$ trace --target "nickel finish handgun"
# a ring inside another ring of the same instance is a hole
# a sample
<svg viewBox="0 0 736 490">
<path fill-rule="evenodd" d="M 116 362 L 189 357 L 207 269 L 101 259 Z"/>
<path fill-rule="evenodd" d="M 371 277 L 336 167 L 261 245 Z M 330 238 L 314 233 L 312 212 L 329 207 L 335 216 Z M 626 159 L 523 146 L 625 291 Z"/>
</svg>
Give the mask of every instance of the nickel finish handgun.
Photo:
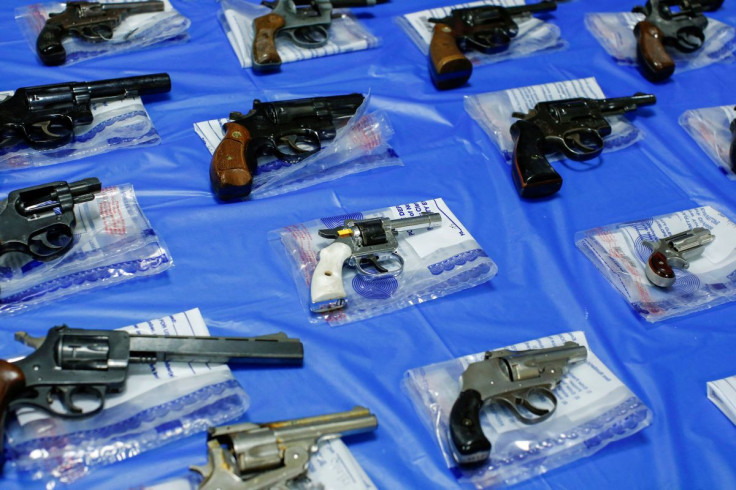
<svg viewBox="0 0 736 490">
<path fill-rule="evenodd" d="M 574 342 L 566 342 L 564 346 L 520 351 L 500 350 L 486 352 L 484 360 L 470 364 L 461 377 L 462 386 L 461 391 L 451 410 L 449 425 L 450 438 L 454 459 L 460 464 L 472 464 L 485 461 L 490 454 L 491 444 L 482 431 L 480 416 L 481 408 L 487 403 L 500 403 L 509 408 L 520 421 L 526 424 L 540 423 L 550 417 L 557 408 L 557 400 L 553 392 L 571 365 L 587 360 L 587 348 Z M 536 400 L 541 400 L 545 403 L 534 405 Z"/>
<path fill-rule="evenodd" d="M 342 308 L 347 304 L 347 296 L 343 283 L 342 271 L 345 261 L 366 279 L 374 279 L 398 276 L 403 270 L 404 260 L 398 253 L 398 232 L 419 229 L 432 229 L 441 226 L 443 217 L 438 213 L 423 213 L 419 216 L 394 220 L 383 217 L 360 220 L 347 219 L 342 226 L 330 229 L 322 229 L 317 232 L 321 237 L 335 240 L 334 242 L 319 252 L 319 261 L 314 271 L 311 282 L 311 300 L 310 309 L 314 312 L 325 312 Z"/>
<path fill-rule="evenodd" d="M 697 227 L 690 230 L 667 237 L 657 241 L 646 241 L 642 242 L 653 252 L 649 256 L 645 270 L 646 276 L 652 284 L 664 288 L 672 286 L 676 279 L 673 268 L 689 269 L 689 261 L 702 255 L 705 246 L 711 243 L 715 238 L 708 229 Z"/>
<path fill-rule="evenodd" d="M 349 411 L 299 419 L 260 424 L 248 423 L 211 428 L 208 435 L 208 463 L 203 466 L 191 466 L 192 470 L 201 474 L 204 478 L 199 490 L 234 490 L 238 489 L 259 490 L 278 488 L 287 488 L 287 483 L 307 474 L 310 457 L 318 450 L 318 442 L 375 430 L 378 424 L 377 419 L 367 408 L 356 407 Z"/>
</svg>

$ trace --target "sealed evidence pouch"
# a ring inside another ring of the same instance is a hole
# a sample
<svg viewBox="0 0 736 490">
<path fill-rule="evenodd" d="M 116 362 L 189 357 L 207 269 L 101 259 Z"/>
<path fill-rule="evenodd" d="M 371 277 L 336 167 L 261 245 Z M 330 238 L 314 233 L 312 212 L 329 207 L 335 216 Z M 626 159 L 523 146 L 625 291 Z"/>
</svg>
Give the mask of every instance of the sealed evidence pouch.
<svg viewBox="0 0 736 490">
<path fill-rule="evenodd" d="M 0 148 L 0 171 L 55 164 L 124 148 L 155 145 L 160 142 L 160 138 L 139 96 L 120 100 L 92 103 L 91 108 L 94 118 L 91 124 L 75 127 L 73 141 L 57 147 L 46 149 L 31 148 L 23 139 L 11 146 Z M 0 102 L 13 95 L 12 91 L 0 93 Z"/>
<path fill-rule="evenodd" d="M 345 176 L 377 168 L 404 164 L 388 143 L 394 133 L 387 116 L 383 111 L 365 114 L 369 97 L 344 127 L 338 129 L 336 137 L 330 141 L 318 152 L 297 163 L 287 163 L 275 157 L 261 157 L 254 175 L 250 198 L 270 197 L 338 179 Z M 194 130 L 201 138 L 212 155 L 226 132 L 222 125 L 229 119 L 215 119 L 194 124 Z"/>
<path fill-rule="evenodd" d="M 114 28 L 110 39 L 105 41 L 90 41 L 71 35 L 63 39 L 62 44 L 66 53 L 65 66 L 89 59 L 144 48 L 154 45 L 161 46 L 186 41 L 188 37 L 187 31 L 191 22 L 173 8 L 169 0 L 161 0 L 164 4 L 164 10 L 159 12 L 149 12 L 129 15 L 123 18 L 120 24 Z M 30 48 L 35 54 L 37 39 L 50 15 L 64 11 L 66 4 L 58 2 L 39 3 L 17 8 L 15 12 L 15 18 Z M 96 3 L 124 3 L 143 0 L 95 0 Z"/>
<path fill-rule="evenodd" d="M 736 169 L 731 165 L 730 154 L 734 134 L 731 130 L 731 124 L 736 118 L 736 111 L 733 105 L 688 110 L 681 115 L 678 122 L 698 144 L 703 151 L 715 162 L 723 173 L 731 180 L 736 180 Z"/>
<path fill-rule="evenodd" d="M 494 403 L 481 409 L 481 423 L 484 434 L 491 443 L 490 455 L 486 462 L 470 468 L 458 466 L 453 457 L 449 435 L 449 422 L 450 412 L 461 391 L 460 377 L 470 364 L 484 360 L 484 352 L 410 370 L 405 373 L 402 388 L 412 401 L 420 419 L 437 440 L 448 467 L 459 476 L 461 482 L 473 484 L 475 488 L 514 484 L 596 453 L 610 443 L 628 437 L 651 424 L 652 413 L 637 396 L 626 387 L 591 351 L 583 332 L 575 331 L 524 342 L 506 348 L 513 351 L 563 346 L 565 342 L 572 341 L 588 348 L 587 359 L 583 362 L 572 365 L 553 392 L 558 401 L 557 409 L 547 420 L 534 424 L 522 424 L 505 405 Z"/>
<path fill-rule="evenodd" d="M 560 100 L 580 97 L 585 98 L 602 99 L 606 97 L 594 77 L 518 88 L 469 96 L 465 96 L 464 103 L 465 109 L 470 115 L 483 129 L 500 150 L 507 163 L 512 163 L 514 144 L 509 128 L 517 119 L 511 116 L 515 112 L 527 113 L 539 102 Z M 603 139 L 604 145 L 603 152 L 616 151 L 627 147 L 642 139 L 642 131 L 629 122 L 624 116 L 610 116 L 606 118 L 612 129 L 611 134 Z M 564 155 L 558 153 L 547 156 L 550 161 L 563 159 Z M 616 94 L 612 97 L 626 96 L 632 94 Z"/>
<path fill-rule="evenodd" d="M 300 299 L 312 323 L 325 322 L 335 326 L 369 318 L 431 300 L 482 284 L 494 277 L 498 268 L 440 197 L 431 200 L 402 204 L 388 208 L 321 218 L 270 232 L 269 238 L 278 253 L 285 252 L 296 283 Z M 441 226 L 430 229 L 417 229 L 397 232 L 398 253 L 404 260 L 404 271 L 396 277 L 367 278 L 345 263 L 342 269 L 342 283 L 347 294 L 347 304 L 343 308 L 323 313 L 313 313 L 310 309 L 310 284 L 319 259 L 319 252 L 335 241 L 317 235 L 320 229 L 342 226 L 346 219 L 366 219 L 380 217 L 395 219 L 417 217 L 425 212 L 440 213 L 442 220 Z"/>
<path fill-rule="evenodd" d="M 129 367 L 125 391 L 108 395 L 105 400 L 105 408 L 96 415 L 75 419 L 53 416 L 44 411 L 24 407 L 8 425 L 6 451 L 8 461 L 24 478 L 48 480 L 47 489 L 55 485 L 49 482 L 72 483 L 100 466 L 114 463 L 240 417 L 246 410 L 249 404 L 248 396 L 237 382 L 226 364 L 206 363 L 161 362 L 153 364 L 134 364 Z M 209 332 L 198 309 L 192 310 L 141 323 L 121 329 L 133 334 L 150 335 L 207 336 Z"/>
<path fill-rule="evenodd" d="M 729 419 L 732 423 L 736 424 L 736 375 L 721 379 L 707 382 L 707 393 L 708 399 L 712 401 Z"/>
<path fill-rule="evenodd" d="M 126 185 L 105 188 L 90 201 L 75 205 L 76 226 L 74 230 L 74 243 L 68 252 L 51 261 L 41 262 L 19 252 L 6 253 L 0 256 L 0 315 L 16 313 L 79 292 L 113 285 L 136 278 L 154 275 L 166 271 L 174 264 L 166 246 L 143 214 L 136 200 L 132 186 Z"/>
<path fill-rule="evenodd" d="M 576 246 L 588 257 L 604 276 L 626 299 L 635 311 L 648 321 L 653 322 L 710 308 L 736 299 L 736 224 L 716 209 L 706 206 L 630 222 L 610 225 L 576 233 L 575 238 Z M 708 230 L 714 239 L 700 250 L 701 254 L 689 259 L 689 267 L 685 269 L 672 264 L 675 276 L 674 284 L 668 287 L 657 286 L 648 279 L 646 271 L 652 251 L 645 243 L 664 239 L 696 228 Z"/>
<path fill-rule="evenodd" d="M 476 66 L 480 66 L 506 60 L 528 56 L 539 52 L 564 48 L 567 44 L 562 40 L 559 27 L 532 15 L 526 16 L 517 16 L 513 18 L 519 28 L 518 34 L 510 42 L 508 48 L 500 52 L 488 54 L 475 49 L 470 49 L 462 53 Z M 427 21 L 431 18 L 443 18 L 449 16 L 454 9 L 489 5 L 507 7 L 517 6 L 526 4 L 525 0 L 486 0 L 435 8 L 406 14 L 395 19 L 424 54 L 428 55 L 434 27 L 434 24 Z"/>
<path fill-rule="evenodd" d="M 629 12 L 614 12 L 610 13 L 588 13 L 585 17 L 585 26 L 598 41 L 610 56 L 618 63 L 628 65 L 637 65 L 637 43 L 633 28 L 645 18 L 645 14 Z M 696 69 L 718 62 L 733 60 L 736 43 L 736 29 L 712 18 L 708 17 L 708 24 L 704 32 L 705 40 L 701 48 L 691 53 L 684 53 L 674 48 L 668 48 L 667 52 L 674 61 L 678 72 Z"/>
<path fill-rule="evenodd" d="M 328 30 L 329 38 L 325 45 L 317 48 L 311 48 L 299 47 L 284 36 L 276 36 L 275 44 L 281 60 L 285 63 L 374 48 L 380 44 L 379 39 L 374 36 L 346 9 L 334 9 L 333 18 Z M 270 8 L 241 0 L 221 0 L 222 8 L 219 14 L 220 22 L 240 63 L 242 68 L 248 68 L 252 66 L 252 49 L 254 37 L 253 21 L 257 18 L 266 15 L 271 12 Z"/>
</svg>

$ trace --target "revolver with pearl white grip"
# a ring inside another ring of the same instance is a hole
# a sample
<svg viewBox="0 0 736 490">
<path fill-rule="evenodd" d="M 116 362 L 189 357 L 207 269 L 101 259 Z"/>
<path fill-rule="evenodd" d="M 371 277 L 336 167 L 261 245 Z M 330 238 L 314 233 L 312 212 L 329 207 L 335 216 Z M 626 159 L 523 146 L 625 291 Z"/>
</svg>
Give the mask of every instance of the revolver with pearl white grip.
<svg viewBox="0 0 736 490">
<path fill-rule="evenodd" d="M 643 241 L 644 245 L 652 251 L 648 259 L 645 269 L 646 275 L 650 282 L 659 287 L 664 288 L 672 286 L 677 278 L 672 268 L 689 269 L 689 261 L 702 255 L 705 246 L 711 243 L 716 238 L 708 229 L 697 227 L 690 230 L 667 237 L 657 241 Z"/>
<path fill-rule="evenodd" d="M 500 403 L 509 408 L 522 423 L 531 424 L 542 422 L 553 414 L 557 406 L 557 400 L 552 390 L 557 387 L 570 365 L 584 361 L 587 357 L 587 348 L 569 340 L 563 346 L 520 351 L 500 350 L 486 352 L 484 360 L 470 364 L 461 377 L 462 386 L 461 391 L 451 410 L 449 424 L 451 447 L 454 459 L 462 466 L 484 462 L 490 454 L 491 444 L 482 431 L 480 416 L 481 409 L 487 403 Z"/>
<path fill-rule="evenodd" d="M 345 221 L 343 226 L 330 229 L 322 229 L 317 232 L 322 238 L 334 239 L 333 243 L 320 251 L 319 259 L 311 280 L 311 311 L 320 313 L 343 308 L 347 302 L 347 296 L 343 283 L 342 271 L 345 261 L 367 280 L 398 276 L 403 270 L 404 260 L 398 253 L 398 232 L 419 229 L 431 229 L 441 226 L 442 220 L 440 213 L 425 212 L 418 216 L 393 220 L 385 217 L 358 220 L 350 219 Z"/>
</svg>

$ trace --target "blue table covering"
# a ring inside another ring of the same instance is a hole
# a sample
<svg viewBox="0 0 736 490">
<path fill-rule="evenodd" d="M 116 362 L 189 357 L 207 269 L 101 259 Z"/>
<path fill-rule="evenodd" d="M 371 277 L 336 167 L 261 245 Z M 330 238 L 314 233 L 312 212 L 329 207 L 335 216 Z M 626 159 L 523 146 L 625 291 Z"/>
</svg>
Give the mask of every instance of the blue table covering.
<svg viewBox="0 0 736 490">
<path fill-rule="evenodd" d="M 106 185 L 132 183 L 145 214 L 169 246 L 176 265 L 165 274 L 68 298 L 32 311 L 0 319 L 3 352 L 8 352 L 14 329 L 42 335 L 54 324 L 109 329 L 199 307 L 215 335 L 256 335 L 282 330 L 304 341 L 306 355 L 303 369 L 234 369 L 235 374 L 252 399 L 245 421 L 269 421 L 344 410 L 361 403 L 379 416 L 379 430 L 348 445 L 379 488 L 454 488 L 458 482 L 445 466 L 434 438 L 420 423 L 409 400 L 399 390 L 406 369 L 565 331 L 583 330 L 595 354 L 654 411 L 652 426 L 591 456 L 521 484 L 518 488 L 736 488 L 736 428 L 706 397 L 706 381 L 736 374 L 736 305 L 732 304 L 651 325 L 640 318 L 573 244 L 576 231 L 711 204 L 732 216 L 736 210 L 735 183 L 726 179 L 676 122 L 680 114 L 688 109 L 736 103 L 733 89 L 734 64 L 719 64 L 679 74 L 661 85 L 648 82 L 634 69 L 616 64 L 582 25 L 585 12 L 627 10 L 634 6 L 615 0 L 562 2 L 554 16 L 570 46 L 565 50 L 479 68 L 466 87 L 438 93 L 429 81 L 425 57 L 392 20 L 400 14 L 451 3 L 445 0 L 398 0 L 361 12 L 361 21 L 383 41 L 376 49 L 285 65 L 280 73 L 261 77 L 241 68 L 217 20 L 218 2 L 174 0 L 174 6 L 192 21 L 189 42 L 161 49 L 150 49 L 57 68 L 44 67 L 24 41 L 13 17 L 14 8 L 28 3 L 14 0 L 0 4 L 0 71 L 5 89 L 59 82 L 93 80 L 167 71 L 174 82 L 171 93 L 146 106 L 163 140 L 157 147 L 119 151 L 52 166 L 0 173 L 0 194 L 38 183 L 96 176 Z M 309 324 L 284 259 L 272 250 L 265 236 L 269 230 L 323 216 L 375 208 L 441 196 L 499 266 L 499 274 L 485 286 L 340 328 Z M 392 143 L 406 166 L 372 171 L 274 198 L 224 205 L 215 201 L 208 180 L 209 154 L 191 124 L 249 108 L 254 98 L 297 97 L 371 91 L 373 108 L 387 110 L 396 133 Z M 512 184 L 509 169 L 490 140 L 462 108 L 465 95 L 595 75 L 606 94 L 617 97 L 639 91 L 656 93 L 658 104 L 634 123 L 647 133 L 641 143 L 606 156 L 590 171 L 561 166 L 566 185 L 554 198 L 540 202 L 521 202 Z M 74 488 L 127 488 L 186 473 L 186 466 L 205 461 L 204 434 L 101 469 L 76 483 Z M 711 17 L 736 26 L 736 5 L 729 1 Z M 41 486 L 19 481 L 7 470 L 0 486 L 8 489 Z"/>
</svg>

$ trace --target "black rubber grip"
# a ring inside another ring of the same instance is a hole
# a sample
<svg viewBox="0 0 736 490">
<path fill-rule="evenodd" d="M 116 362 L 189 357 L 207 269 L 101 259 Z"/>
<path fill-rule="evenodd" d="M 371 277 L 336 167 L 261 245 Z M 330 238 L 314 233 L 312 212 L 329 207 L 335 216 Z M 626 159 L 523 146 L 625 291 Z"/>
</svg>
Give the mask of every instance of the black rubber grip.
<svg viewBox="0 0 736 490">
<path fill-rule="evenodd" d="M 54 66 L 60 65 L 64 63 L 66 59 L 66 52 L 61 42 L 65 35 L 63 28 L 57 25 L 51 25 L 47 24 L 40 33 L 37 39 L 37 52 L 40 58 L 45 65 Z"/>
<path fill-rule="evenodd" d="M 461 393 L 455 402 L 450 414 L 450 434 L 454 450 L 454 456 L 459 464 L 473 464 L 484 461 L 488 458 L 491 448 L 491 442 L 483 435 L 480 419 L 480 411 L 483 404 L 480 393 L 475 390 L 466 390 Z"/>
<path fill-rule="evenodd" d="M 524 120 L 519 120 L 512 125 L 510 129 L 515 144 L 512 165 L 512 177 L 520 196 L 526 198 L 532 198 L 548 196 L 557 192 L 562 187 L 562 177 L 554 170 L 545 157 L 544 146 L 545 137 L 541 130 L 531 123 Z"/>
</svg>

